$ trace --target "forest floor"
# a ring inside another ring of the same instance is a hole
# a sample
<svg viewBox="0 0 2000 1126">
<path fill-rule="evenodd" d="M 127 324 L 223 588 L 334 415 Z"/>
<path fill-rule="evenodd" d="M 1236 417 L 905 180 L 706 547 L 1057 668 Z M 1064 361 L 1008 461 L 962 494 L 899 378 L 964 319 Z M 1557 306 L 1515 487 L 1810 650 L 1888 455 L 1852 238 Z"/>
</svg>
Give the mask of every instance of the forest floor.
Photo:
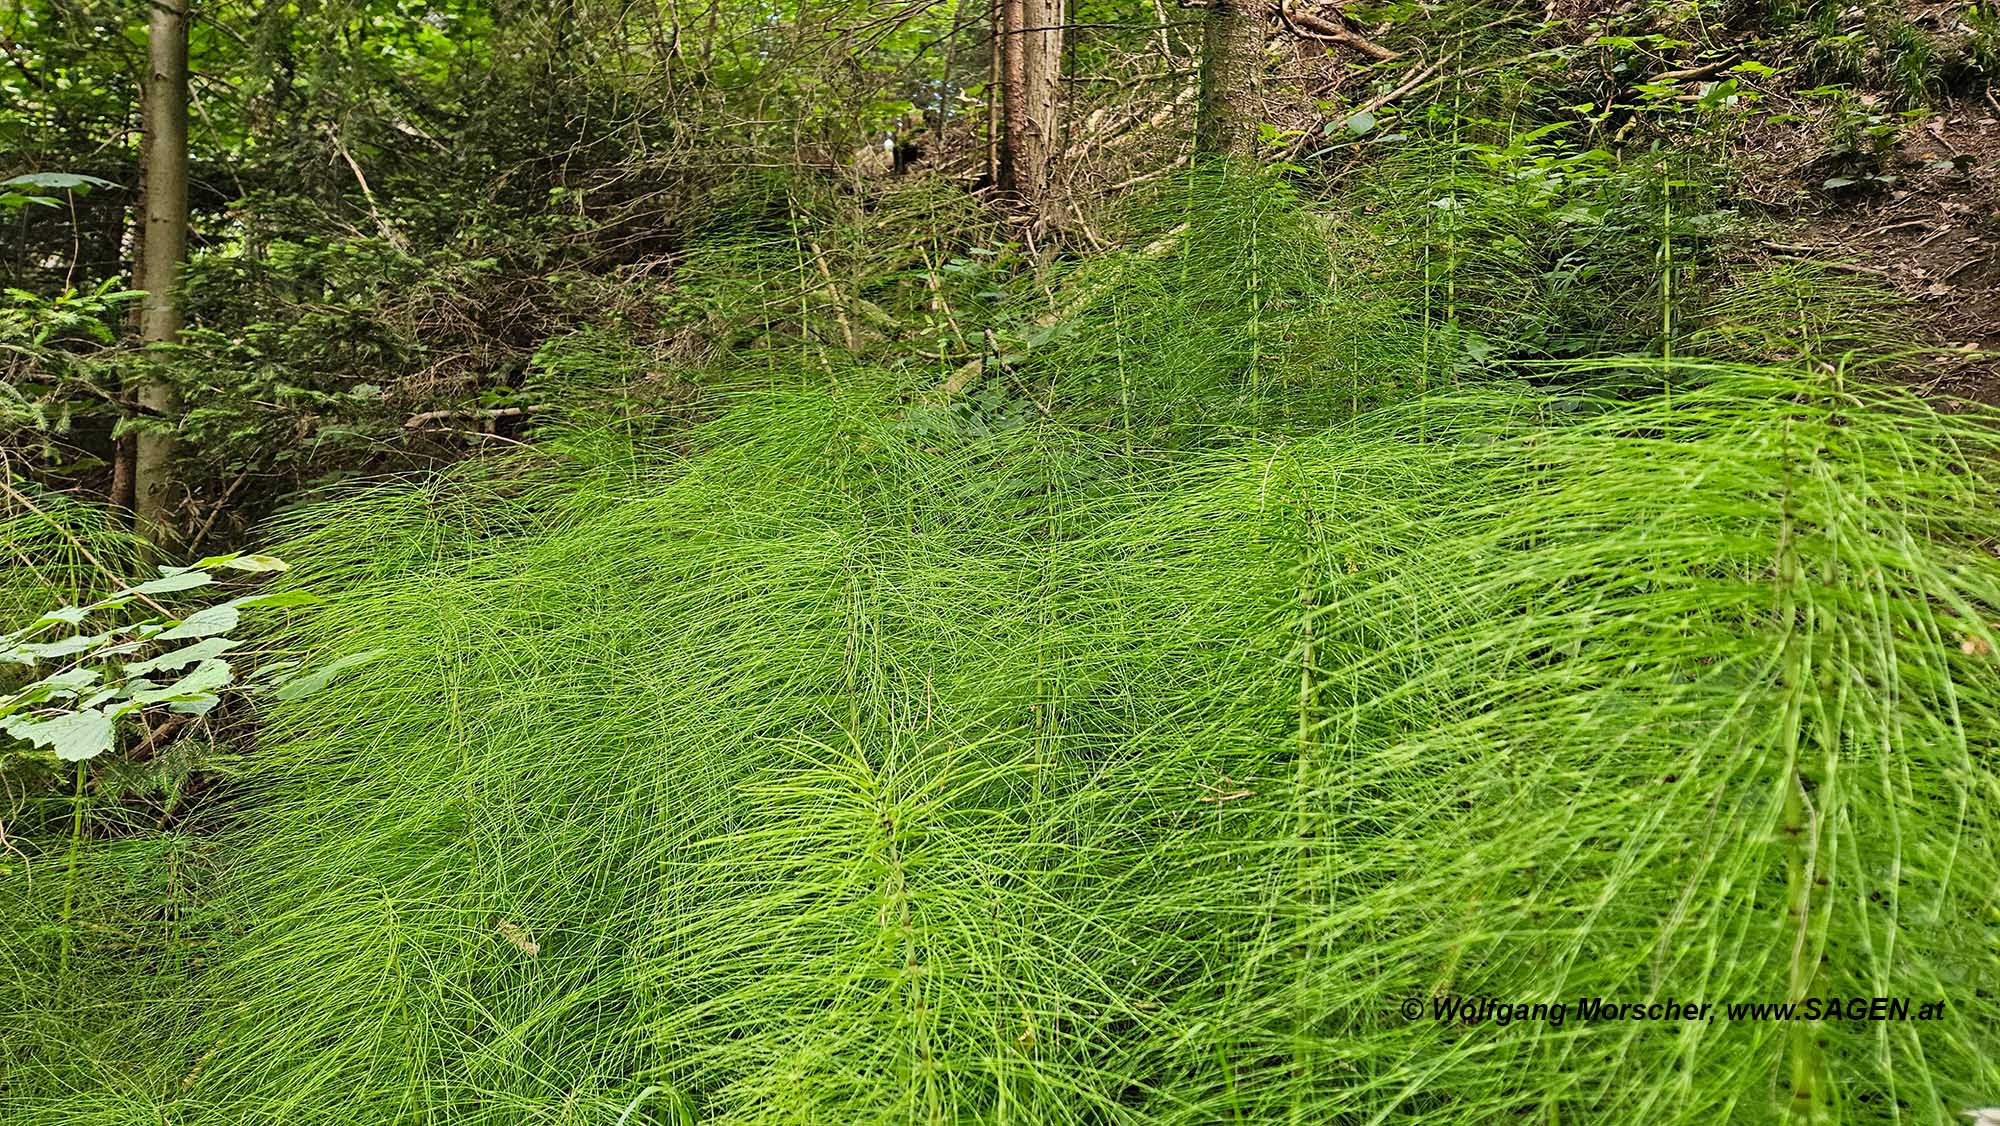
<svg viewBox="0 0 2000 1126">
<path fill-rule="evenodd" d="M 1845 64 L 1857 71 L 1832 112 L 1808 110 L 1809 96 L 1813 54 L 1828 46 L 1795 36 L 1775 49 L 1783 57 L 1767 60 L 1797 68 L 1779 82 L 1784 95 L 1757 109 L 1729 149 L 1739 197 L 1778 223 L 1760 249 L 1771 256 L 1821 262 L 1887 288 L 1909 302 L 1923 333 L 1909 345 L 1931 351 L 1928 374 L 1916 374 L 1917 386 L 1943 410 L 1961 409 L 1966 401 L 2000 404 L 2000 172 L 2000 101 L 1989 84 L 1946 77 L 1945 56 L 1976 56 L 1977 32 L 1964 6 L 1903 0 L 1896 4 L 1851 7 L 1840 13 L 1846 27 L 1875 29 L 1897 20 L 1932 51 L 1922 81 L 1952 87 L 1946 92 L 1927 90 L 1922 111 L 1911 109 L 1910 65 L 1879 45 Z M 1710 38 L 1709 50 L 1734 49 L 1740 45 Z M 1762 42 L 1741 47 L 1759 51 L 1772 45 Z"/>
<path fill-rule="evenodd" d="M 1906 129 L 1884 161 L 1884 179 L 1894 181 L 1850 196 L 1820 189 L 1829 177 L 1821 147 L 1799 130 L 1781 124 L 1753 127 L 1742 140 L 1745 198 L 1771 207 L 1785 233 L 1762 244 L 1769 254 L 1826 260 L 1835 268 L 1878 280 L 1911 302 L 1930 330 L 1936 373 L 1922 388 L 1948 410 L 1966 399 L 2000 405 L 2000 367 L 1989 354 L 2000 350 L 2000 242 L 1991 228 L 2000 211 L 2000 104 L 1988 90 L 1979 97 L 1956 99 Z"/>
</svg>

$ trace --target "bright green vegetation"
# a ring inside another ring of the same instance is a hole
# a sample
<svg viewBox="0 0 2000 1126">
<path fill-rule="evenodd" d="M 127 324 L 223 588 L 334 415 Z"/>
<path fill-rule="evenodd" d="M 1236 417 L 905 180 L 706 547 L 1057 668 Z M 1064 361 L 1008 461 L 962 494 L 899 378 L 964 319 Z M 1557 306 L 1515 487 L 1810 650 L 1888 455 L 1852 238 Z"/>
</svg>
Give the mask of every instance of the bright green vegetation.
<svg viewBox="0 0 2000 1126">
<path fill-rule="evenodd" d="M 137 103 L 179 1 L 13 0 L 0 39 L 0 983 L 0 1126 L 972 1126 L 1943 1126 L 2000 1097 L 2000 420 L 1972 318 L 1992 241 L 1994 6 L 1713 0 L 1309 3 L 690 0 L 632 5 L 200 0 L 186 28 L 193 85 L 149 81 L 155 111 L 188 102 L 191 137 Z M 1729 1006 L 1832 999 L 1897 1019 L 1755 1019 Z M 138 269 L 163 220 L 184 218 L 190 258 Z M 1439 1020 L 1440 1008 L 1484 1001 L 1544 1007 L 1519 1019 Z M 1669 1002 L 1703 1015 L 1595 1020 L 1579 1008 Z M 178 339 L 137 301 L 147 273 L 179 303 Z M 1053 8 L 1064 41 L 1018 26 Z"/>
<path fill-rule="evenodd" d="M 298 518 L 289 551 L 328 601 L 301 639 L 319 657 L 382 651 L 329 690 L 274 711 L 213 891 L 214 945 L 155 997 L 87 1002 L 132 1023 L 92 1063 L 10 1046 L 10 1122 L 135 1121 L 216 1122 L 1495 1122 L 1531 1109 L 1539 1122 L 1776 1121 L 1791 1100 L 1827 1121 L 1940 1121 L 2000 1089 L 1993 1046 L 1996 852 L 1985 824 L 1997 787 L 1990 431 L 1841 374 L 1691 365 L 1672 374 L 1684 389 L 1627 405 L 1512 388 L 1437 397 L 1319 432 L 1267 433 L 1190 450 L 1138 449 L 1050 418 L 984 435 L 921 433 L 869 391 L 753 394 L 668 451 L 580 433 L 548 460 L 325 504 Z M 1885 995 L 1949 1001 L 1943 1020 L 1903 1023 L 1589 1023 L 1451 1026 L 1399 1014 L 1402 1001 L 1434 995 L 1727 1001 Z M 1665 380 L 1661 368 L 1568 373 Z"/>
<path fill-rule="evenodd" d="M 1973 810 L 1992 799 L 1993 665 L 1961 651 L 2000 600 L 1971 543 L 1985 485 L 1961 467 L 1989 443 L 1823 381 L 1729 372 L 1702 393 L 1548 432 L 1531 397 L 1444 403 L 1324 436 L 1242 444 L 1193 458 L 1129 460 L 1053 425 L 932 453 L 870 402 L 811 395 L 738 406 L 684 465 L 635 473 L 616 463 L 511 504 L 478 487 L 334 514 L 301 544 L 344 592 L 317 628 L 341 651 L 391 651 L 345 688 L 286 716 L 230 897 L 253 921 L 214 966 L 216 1052 L 191 1096 L 233 1121 L 294 1106 L 317 1120 L 385 1121 L 418 1109 L 503 1122 L 572 1102 L 587 1121 L 657 1086 L 654 1104 L 732 1120 L 1331 1120 L 1348 1112 L 1490 1122 L 1563 1073 L 1580 1119 L 1697 1121 L 1765 1106 L 1779 1056 L 1852 1112 L 1894 1098 L 1927 1112 L 1991 1088 L 1990 1018 L 1968 990 L 1993 952 L 1995 856 Z M 1401 999 L 1431 995 L 1775 998 L 1801 994 L 1946 996 L 1962 1009 L 1937 1026 L 1817 1030 L 1801 1044 L 1781 1026 L 1450 1031 L 1396 1013 Z M 509 946 L 503 923 L 534 936 L 538 957 Z"/>
</svg>

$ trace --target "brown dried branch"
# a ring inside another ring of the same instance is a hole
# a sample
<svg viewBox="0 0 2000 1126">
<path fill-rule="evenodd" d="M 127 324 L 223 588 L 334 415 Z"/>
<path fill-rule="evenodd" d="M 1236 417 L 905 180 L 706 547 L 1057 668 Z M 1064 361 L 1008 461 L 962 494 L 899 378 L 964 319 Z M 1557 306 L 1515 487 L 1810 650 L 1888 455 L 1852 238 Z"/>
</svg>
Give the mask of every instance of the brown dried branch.
<svg viewBox="0 0 2000 1126">
<path fill-rule="evenodd" d="M 544 409 L 540 404 L 516 407 L 444 409 L 422 412 L 406 419 L 403 424 L 405 429 L 416 429 L 430 422 L 449 420 L 474 420 L 487 421 L 536 413 Z"/>
<path fill-rule="evenodd" d="M 1275 0 L 1270 5 L 1288 30 L 1299 37 L 1319 41 L 1336 43 L 1352 47 L 1377 60 L 1388 61 L 1403 57 L 1401 53 L 1379 45 L 1346 24 L 1343 17 L 1337 20 L 1331 20 L 1308 11 L 1293 9 L 1292 0 Z"/>
</svg>

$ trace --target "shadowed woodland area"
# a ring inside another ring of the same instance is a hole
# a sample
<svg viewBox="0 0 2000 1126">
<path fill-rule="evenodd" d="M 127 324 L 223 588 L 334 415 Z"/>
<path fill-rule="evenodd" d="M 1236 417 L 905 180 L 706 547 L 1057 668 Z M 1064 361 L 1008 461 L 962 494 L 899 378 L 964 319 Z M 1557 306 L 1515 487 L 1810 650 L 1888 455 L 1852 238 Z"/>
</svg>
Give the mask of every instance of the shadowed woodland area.
<svg viewBox="0 0 2000 1126">
<path fill-rule="evenodd" d="M 654 0 L 635 4 L 0 0 L 0 1123 L 14 1124 L 1377 1123 L 2000 1123 L 2000 198 L 2000 9 L 1977 2 L 1118 0 Z"/>
</svg>

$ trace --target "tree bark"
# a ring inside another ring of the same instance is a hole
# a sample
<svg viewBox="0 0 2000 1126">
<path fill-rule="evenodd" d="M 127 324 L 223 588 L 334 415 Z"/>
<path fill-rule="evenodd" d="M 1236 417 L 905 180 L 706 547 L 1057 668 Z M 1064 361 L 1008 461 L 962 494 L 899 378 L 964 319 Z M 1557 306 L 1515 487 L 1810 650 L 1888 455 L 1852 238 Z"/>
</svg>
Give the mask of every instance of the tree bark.
<svg viewBox="0 0 2000 1126">
<path fill-rule="evenodd" d="M 140 309 L 140 338 L 144 346 L 172 343 L 178 339 L 183 321 L 178 294 L 180 268 L 186 254 L 189 223 L 188 83 L 187 62 L 189 0 L 150 0 L 148 67 L 140 105 L 144 137 L 144 223 L 138 272 L 147 290 Z M 172 474 L 175 440 L 171 432 L 149 428 L 136 435 L 133 471 L 134 504 L 138 529 L 156 544 L 167 545 L 174 539 L 172 495 L 175 485 Z M 138 403 L 172 422 L 177 406 L 172 386 L 152 372 L 137 390 Z"/>
<path fill-rule="evenodd" d="M 1263 66 L 1264 34 L 1262 15 L 1265 0 L 1211 0 L 1204 20 L 1203 55 L 1200 70 L 1200 98 L 1197 119 L 1197 153 L 1219 156 L 1244 156 L 1255 150 L 1259 120 L 1258 95 Z"/>
<path fill-rule="evenodd" d="M 986 90 L 987 128 L 987 175 L 990 183 L 998 186 L 1001 182 L 1001 136 L 1004 125 L 1004 94 L 1003 67 L 1005 55 L 1002 45 L 1008 20 L 1006 9 L 1009 0 L 992 0 L 990 23 L 991 27 L 988 82 Z"/>
<path fill-rule="evenodd" d="M 1063 0 L 996 0 L 1000 18 L 998 48 L 1001 53 L 1001 82 L 1004 125 L 1000 153 L 1000 187 L 1037 215 L 1042 216 L 1060 133 L 1060 88 L 1062 48 Z"/>
<path fill-rule="evenodd" d="M 144 256 L 146 225 L 146 173 L 150 149 L 148 135 L 142 130 L 139 135 L 139 167 L 135 194 L 130 211 L 130 289 L 143 291 L 146 287 L 144 276 Z M 112 478 L 109 489 L 109 503 L 122 519 L 131 520 L 136 502 L 135 468 L 137 452 L 135 435 L 128 432 L 113 438 Z M 138 339 L 142 331 L 143 303 L 134 301 L 126 310 L 127 330 L 134 339 Z M 126 389 L 124 379 L 121 375 L 113 388 L 122 394 Z"/>
</svg>

